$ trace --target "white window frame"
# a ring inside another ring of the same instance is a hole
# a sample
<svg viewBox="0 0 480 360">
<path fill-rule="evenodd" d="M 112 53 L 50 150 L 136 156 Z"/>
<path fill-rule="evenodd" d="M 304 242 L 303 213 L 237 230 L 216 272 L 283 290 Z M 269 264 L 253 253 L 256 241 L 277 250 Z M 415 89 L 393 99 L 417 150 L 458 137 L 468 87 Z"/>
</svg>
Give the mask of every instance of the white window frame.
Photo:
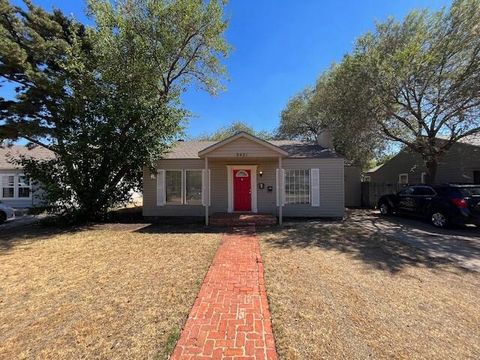
<svg viewBox="0 0 480 360">
<path fill-rule="evenodd" d="M 0 177 L 0 184 L 1 188 L 0 195 L 0 199 L 11 200 L 15 200 L 17 191 L 16 190 L 16 182 L 17 184 L 16 176 L 18 175 L 14 174 L 1 174 Z M 4 194 L 4 188 L 13 188 L 13 197 L 5 197 Z M 4 186 L 4 178 L 7 178 L 12 176 L 14 181 L 12 186 Z"/>
<path fill-rule="evenodd" d="M 311 206 L 312 202 L 311 195 L 312 197 L 311 170 L 313 169 L 307 168 L 309 169 L 285 169 L 284 184 L 285 199 L 284 204 L 287 205 L 307 205 Z M 307 202 L 298 202 L 298 200 L 299 194 L 294 194 L 294 199 L 293 203 L 288 197 L 287 199 L 287 191 L 286 193 L 287 185 L 287 173 L 290 171 L 301 171 L 308 172 L 308 194 L 302 194 L 302 196 L 307 198 Z"/>
<path fill-rule="evenodd" d="M 422 184 L 426 184 L 426 178 L 427 174 L 426 172 L 422 172 L 421 175 L 421 182 Z"/>
<path fill-rule="evenodd" d="M 183 196 L 182 195 L 183 201 L 181 202 L 185 205 L 195 206 L 198 205 L 202 205 L 203 201 L 202 202 L 203 197 L 203 193 L 204 189 L 203 188 L 203 182 L 205 181 L 203 178 L 203 170 L 205 169 L 184 169 L 183 180 L 182 192 Z M 200 199 L 198 203 L 188 203 L 186 198 L 187 194 L 186 184 L 187 176 L 187 172 L 199 172 L 201 177 L 201 194 Z"/>
<path fill-rule="evenodd" d="M 17 193 L 17 198 L 22 200 L 25 199 L 27 200 L 32 199 L 32 186 L 31 179 L 26 176 L 27 175 L 22 174 L 18 174 L 17 177 L 16 189 Z M 19 192 L 20 194 L 20 188 L 28 188 L 29 190 L 29 196 L 27 197 L 20 197 Z M 24 177 L 28 179 L 29 183 L 29 185 L 27 186 L 20 186 L 20 177 Z"/>
<path fill-rule="evenodd" d="M 166 206 L 164 205 L 173 206 L 204 206 L 203 201 L 204 203 L 204 180 L 203 169 L 177 169 L 157 169 L 157 177 L 163 176 L 163 179 L 159 180 L 163 182 L 163 189 L 160 190 L 163 192 L 163 201 L 159 201 L 158 194 L 157 195 L 157 206 Z M 202 179 L 201 200 L 197 203 L 187 203 L 186 194 L 186 173 L 189 171 L 193 171 L 201 173 Z M 175 172 L 181 172 L 181 202 L 167 202 L 167 184 L 166 180 L 168 171 Z M 160 191 L 159 190 L 158 179 L 157 180 L 156 192 Z M 163 172 L 163 175 L 160 173 Z"/>
<path fill-rule="evenodd" d="M 165 197 L 165 205 L 169 205 L 174 206 L 184 205 L 184 190 L 185 186 L 184 169 L 164 169 L 165 171 L 164 185 Z M 167 172 L 180 172 L 181 174 L 181 198 L 180 203 L 176 202 L 168 202 L 167 199 Z"/>
<path fill-rule="evenodd" d="M 402 173 L 398 175 L 398 183 L 404 185 L 408 185 L 409 181 L 409 178 L 408 173 Z M 401 179 L 402 177 L 406 177 L 406 182 L 402 182 Z"/>
<path fill-rule="evenodd" d="M 30 197 L 19 197 L 19 190 L 20 186 L 19 181 L 19 177 L 24 176 L 26 175 L 22 173 L 8 173 L 6 174 L 0 174 L 0 199 L 5 200 L 31 200 L 32 198 L 32 184 L 30 179 L 30 183 L 28 187 L 30 189 L 29 196 Z M 14 181 L 13 188 L 13 197 L 4 197 L 3 194 L 3 189 L 6 188 L 12 188 L 12 186 L 3 187 L 3 178 L 5 177 L 13 177 Z M 26 186 L 22 186 L 22 188 L 27 188 Z"/>
</svg>

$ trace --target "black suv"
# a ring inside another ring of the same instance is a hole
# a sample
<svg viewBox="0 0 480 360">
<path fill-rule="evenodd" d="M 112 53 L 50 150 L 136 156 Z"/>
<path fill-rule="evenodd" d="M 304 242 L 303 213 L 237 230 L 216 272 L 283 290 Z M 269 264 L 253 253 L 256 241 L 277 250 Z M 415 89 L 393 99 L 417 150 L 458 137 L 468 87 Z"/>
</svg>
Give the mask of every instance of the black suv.
<svg viewBox="0 0 480 360">
<path fill-rule="evenodd" d="M 382 215 L 388 215 L 392 213 L 417 216 L 429 219 L 434 226 L 443 228 L 451 224 L 463 225 L 466 224 L 474 224 L 480 227 L 480 185 L 457 185 L 450 184 L 446 185 L 433 185 L 435 186 L 424 185 L 410 186 L 406 187 L 396 194 L 383 195 L 379 200 L 378 207 Z"/>
</svg>

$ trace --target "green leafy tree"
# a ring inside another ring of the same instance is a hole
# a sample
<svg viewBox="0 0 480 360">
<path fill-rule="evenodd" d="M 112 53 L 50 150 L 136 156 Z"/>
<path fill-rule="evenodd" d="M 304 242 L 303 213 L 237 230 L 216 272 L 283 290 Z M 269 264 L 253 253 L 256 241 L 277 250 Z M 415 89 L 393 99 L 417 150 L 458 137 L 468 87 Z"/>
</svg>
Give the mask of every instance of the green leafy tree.
<svg viewBox="0 0 480 360">
<path fill-rule="evenodd" d="M 213 0 L 207 3 L 194 0 L 156 1 L 152 0 L 128 0 L 112 3 L 106 0 L 92 0 L 88 2 L 88 11 L 96 25 L 88 27 L 56 10 L 51 14 L 25 0 L 26 10 L 12 5 L 7 0 L 0 0 L 0 77 L 8 83 L 15 85 L 16 96 L 11 99 L 0 98 L 0 139 L 26 139 L 32 144 L 50 149 L 56 156 L 51 160 L 38 160 L 26 159 L 22 161 L 27 173 L 45 188 L 45 198 L 51 209 L 57 213 L 74 215 L 81 219 L 95 218 L 111 207 L 128 200 L 130 190 L 139 187 L 142 167 L 149 166 L 164 153 L 182 130 L 182 124 L 189 114 L 181 107 L 180 96 L 191 83 L 196 84 L 213 94 L 221 89 L 220 77 L 225 73 L 219 59 L 227 55 L 229 47 L 222 36 L 227 26 L 223 18 L 223 3 Z"/>
<path fill-rule="evenodd" d="M 327 129 L 328 124 L 328 120 L 325 115 L 324 109 L 318 104 L 319 97 L 316 93 L 316 89 L 307 88 L 291 98 L 283 112 L 282 110 L 280 125 L 277 131 L 279 137 L 294 139 L 299 139 L 317 142 L 321 133 Z"/>
<path fill-rule="evenodd" d="M 428 181 L 434 183 L 439 161 L 452 145 L 463 138 L 480 132 L 480 0 L 458 0 L 453 2 L 451 8 L 431 13 L 424 11 L 412 11 L 401 23 L 392 19 L 376 25 L 376 31 L 367 34 L 358 41 L 350 60 L 356 63 L 356 68 L 350 72 L 350 77 L 357 77 L 362 82 L 350 83 L 350 87 L 361 93 L 364 100 L 359 113 L 359 121 L 370 121 L 374 119 L 387 138 L 400 143 L 421 155 L 426 165 Z M 358 110 L 357 104 L 351 109 L 347 103 L 344 108 L 352 113 Z"/>
<path fill-rule="evenodd" d="M 278 136 L 288 138 L 319 142 L 322 135 L 326 132 L 332 137 L 334 149 L 343 155 L 353 164 L 366 167 L 371 160 L 380 153 L 384 145 L 384 139 L 380 136 L 376 125 L 371 121 L 363 121 L 358 118 L 358 111 L 361 111 L 362 101 L 360 97 L 364 92 L 358 93 L 348 85 L 352 73 L 349 68 L 352 64 L 345 61 L 341 64 L 333 67 L 321 75 L 314 88 L 308 88 L 293 97 L 282 112 L 280 126 L 278 130 Z M 350 102 L 347 108 L 343 102 Z"/>
<path fill-rule="evenodd" d="M 267 131 L 258 131 L 249 125 L 245 123 L 240 121 L 236 121 L 231 124 L 220 129 L 211 134 L 204 134 L 199 136 L 195 138 L 195 140 L 212 141 L 220 141 L 232 136 L 242 131 L 258 137 L 265 140 L 270 140 L 274 138 L 273 134 Z"/>
<path fill-rule="evenodd" d="M 327 120 L 327 127 L 332 135 L 335 149 L 353 163 L 365 169 L 372 160 L 381 157 L 386 148 L 387 144 L 385 137 L 379 130 L 379 125 L 369 116 L 369 112 L 364 105 L 369 102 L 369 92 L 363 88 L 364 84 L 363 74 L 357 71 L 358 65 L 353 58 L 346 56 L 341 63 L 332 67 L 327 74 L 323 76 L 317 84 L 317 94 L 313 101 L 317 107 L 322 106 Z"/>
</svg>

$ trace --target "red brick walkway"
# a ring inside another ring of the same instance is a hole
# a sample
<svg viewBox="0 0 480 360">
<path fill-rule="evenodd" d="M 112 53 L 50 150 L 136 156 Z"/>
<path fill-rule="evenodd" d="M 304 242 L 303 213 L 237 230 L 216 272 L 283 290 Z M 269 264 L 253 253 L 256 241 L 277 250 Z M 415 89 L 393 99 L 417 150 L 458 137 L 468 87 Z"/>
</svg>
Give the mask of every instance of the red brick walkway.
<svg viewBox="0 0 480 360">
<path fill-rule="evenodd" d="M 254 226 L 250 228 L 235 229 L 233 233 L 225 234 L 206 277 L 171 358 L 175 359 L 207 359 L 244 360 L 277 359 L 264 281 L 263 267 Z"/>
</svg>

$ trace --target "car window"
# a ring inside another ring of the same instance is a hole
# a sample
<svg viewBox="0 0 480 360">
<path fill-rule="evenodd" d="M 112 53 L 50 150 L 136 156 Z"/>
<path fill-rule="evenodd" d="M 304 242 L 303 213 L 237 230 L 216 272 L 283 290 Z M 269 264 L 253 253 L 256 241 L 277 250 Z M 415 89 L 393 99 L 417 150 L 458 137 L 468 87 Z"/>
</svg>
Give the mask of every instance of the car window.
<svg viewBox="0 0 480 360">
<path fill-rule="evenodd" d="M 434 190 L 432 188 L 423 186 L 421 187 L 415 187 L 414 190 L 414 195 L 423 196 L 434 196 L 435 194 Z"/>
<path fill-rule="evenodd" d="M 463 196 L 469 197 L 474 196 L 480 196 L 480 187 L 466 187 L 464 188 L 460 188 L 460 192 L 461 192 Z"/>
<path fill-rule="evenodd" d="M 441 187 L 436 187 L 435 190 L 439 196 L 445 196 L 454 195 L 455 193 L 454 189 L 443 186 Z"/>
<path fill-rule="evenodd" d="M 412 187 L 408 187 L 403 189 L 399 192 L 399 195 L 403 196 L 412 195 L 414 193 L 414 189 Z"/>
</svg>

